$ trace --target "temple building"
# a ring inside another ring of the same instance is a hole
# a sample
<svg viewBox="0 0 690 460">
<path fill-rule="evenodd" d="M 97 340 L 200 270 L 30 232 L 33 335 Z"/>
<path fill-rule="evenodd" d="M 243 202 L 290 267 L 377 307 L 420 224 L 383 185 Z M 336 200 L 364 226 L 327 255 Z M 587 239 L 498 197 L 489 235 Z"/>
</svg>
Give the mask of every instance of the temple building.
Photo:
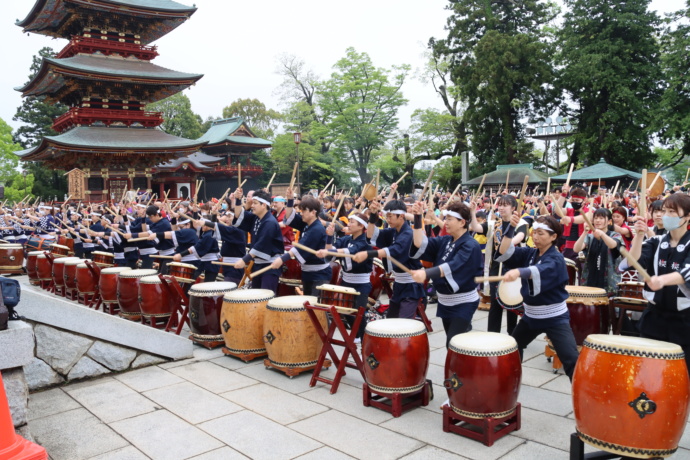
<svg viewBox="0 0 690 460">
<path fill-rule="evenodd" d="M 27 84 L 17 89 L 22 95 L 42 98 L 47 102 L 61 102 L 69 107 L 68 112 L 56 119 L 53 127 L 60 135 L 44 137 L 39 145 L 17 153 L 23 161 L 36 161 L 51 169 L 63 169 L 68 171 L 70 193 L 81 191 L 85 196 L 72 197 L 92 201 L 118 200 L 126 189 L 152 189 L 153 168 L 196 152 L 209 141 L 204 137 L 193 141 L 166 134 L 157 127 L 163 122 L 162 113 L 145 111 L 146 104 L 161 100 L 194 85 L 203 75 L 175 71 L 151 63 L 158 54 L 156 47 L 150 44 L 185 22 L 197 9 L 169 0 L 37 0 L 28 16 L 16 24 L 26 31 L 70 40 L 56 57 L 44 59 L 39 70 Z M 205 164 L 192 159 L 189 164 Z"/>
</svg>

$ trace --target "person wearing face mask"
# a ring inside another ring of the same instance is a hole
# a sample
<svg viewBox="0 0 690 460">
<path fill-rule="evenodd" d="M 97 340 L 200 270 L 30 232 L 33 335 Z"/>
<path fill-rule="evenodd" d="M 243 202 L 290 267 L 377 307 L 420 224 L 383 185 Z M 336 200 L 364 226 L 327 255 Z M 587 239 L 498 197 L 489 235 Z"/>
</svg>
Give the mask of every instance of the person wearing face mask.
<svg viewBox="0 0 690 460">
<path fill-rule="evenodd" d="M 586 191 L 580 187 L 572 187 L 571 192 L 570 201 L 561 206 L 564 209 L 566 216 L 560 218 L 560 222 L 563 227 L 563 235 L 565 238 L 565 243 L 561 251 L 565 257 L 577 263 L 578 259 L 578 254 L 574 249 L 575 242 L 577 241 L 583 232 L 584 224 L 584 218 L 579 214 L 585 204 L 584 202 L 587 196 Z M 578 267 L 580 273 L 582 267 Z"/>
<path fill-rule="evenodd" d="M 286 216 L 286 207 L 287 199 L 281 196 L 277 196 L 273 198 L 273 206 L 274 214 L 280 226 L 283 239 L 283 243 L 286 249 L 292 246 L 295 238 L 295 234 L 292 228 L 284 223 L 284 220 Z"/>
<path fill-rule="evenodd" d="M 663 200 L 663 224 L 668 233 L 643 240 L 648 223 L 641 217 L 637 217 L 635 224 L 636 235 L 633 239 L 630 254 L 652 277 L 644 286 L 643 295 L 650 302 L 642 315 L 639 326 L 642 337 L 670 342 L 681 346 L 685 354 L 685 359 L 690 370 L 690 292 L 690 233 L 687 228 L 690 223 L 690 196 L 684 194 L 676 193 Z"/>
</svg>

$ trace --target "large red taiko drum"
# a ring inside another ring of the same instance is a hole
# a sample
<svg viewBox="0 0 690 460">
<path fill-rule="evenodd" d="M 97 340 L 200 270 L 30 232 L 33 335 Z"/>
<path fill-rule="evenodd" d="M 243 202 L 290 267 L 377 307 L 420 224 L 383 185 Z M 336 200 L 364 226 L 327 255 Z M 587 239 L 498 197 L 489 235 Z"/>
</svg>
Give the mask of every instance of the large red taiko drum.
<svg viewBox="0 0 690 460">
<path fill-rule="evenodd" d="M 68 258 L 64 263 L 63 274 L 63 278 L 66 289 L 75 290 L 77 289 L 77 277 L 76 273 L 78 265 L 84 263 L 86 259 L 74 258 Z"/>
<path fill-rule="evenodd" d="M 289 259 L 281 268 L 282 273 L 279 279 L 279 284 L 277 292 L 277 297 L 290 296 L 296 294 L 295 287 L 302 287 L 301 280 L 302 271 L 299 261 L 295 259 Z"/>
<path fill-rule="evenodd" d="M 20 271 L 22 268 L 24 260 L 24 247 L 20 244 L 9 243 L 11 244 L 0 244 L 0 271 Z"/>
<path fill-rule="evenodd" d="M 43 281 L 50 281 L 52 278 L 52 263 L 47 257 L 45 253 L 42 253 L 37 256 L 36 261 L 36 268 L 38 280 Z"/>
<path fill-rule="evenodd" d="M 598 449 L 627 457 L 644 458 L 668 457 L 676 451 L 687 422 L 690 398 L 690 382 L 683 351 L 679 345 L 643 338 L 613 335 L 593 334 L 586 337 L 575 368 L 572 385 L 572 395 L 577 434 L 582 440 Z"/>
<path fill-rule="evenodd" d="M 456 413 L 466 417 L 481 419 L 486 418 L 503 418 L 515 413 L 521 382 L 522 367 L 516 341 L 510 335 L 488 332 L 470 332 L 456 335 L 450 341 L 446 359 L 444 386 L 447 390 L 451 409 Z"/>
<path fill-rule="evenodd" d="M 52 277 L 55 285 L 59 287 L 64 286 L 65 282 L 64 277 L 64 270 L 66 262 L 72 260 L 80 260 L 79 258 L 73 257 L 64 257 L 60 258 L 56 258 L 53 263 L 52 268 Z"/>
<path fill-rule="evenodd" d="M 570 323 L 577 345 L 581 346 L 587 336 L 591 334 L 607 333 L 609 324 L 608 310 L 609 300 L 606 290 L 600 288 L 585 286 L 571 286 L 566 286 L 569 296 L 566 302 L 570 317 Z"/>
<path fill-rule="evenodd" d="M 98 281 L 99 277 L 98 272 L 94 272 L 97 268 L 93 269 L 87 266 L 85 262 L 79 263 L 76 268 L 76 281 L 77 289 L 80 294 L 94 294 L 98 285 Z"/>
<path fill-rule="evenodd" d="M 176 295 L 171 295 L 170 290 L 160 279 L 158 275 L 144 276 L 139 281 L 139 292 L 138 297 L 141 313 L 148 318 L 162 318 L 169 317 L 176 308 L 179 303 L 179 297 Z"/>
<path fill-rule="evenodd" d="M 99 281 L 99 292 L 103 303 L 108 304 L 118 303 L 117 292 L 117 287 L 118 275 L 123 272 L 133 270 L 129 267 L 108 267 L 101 270 Z"/>
<path fill-rule="evenodd" d="M 120 272 L 117 279 L 117 297 L 120 308 L 119 315 L 125 318 L 136 320 L 140 319 L 141 315 L 141 311 L 139 301 L 139 287 L 140 279 L 146 276 L 156 275 L 157 271 L 153 269 L 137 269 Z"/>
<path fill-rule="evenodd" d="M 35 285 L 39 284 L 40 282 L 38 278 L 37 267 L 37 257 L 45 253 L 42 251 L 32 251 L 27 254 L 27 258 L 26 269 L 30 284 Z"/>
<path fill-rule="evenodd" d="M 429 364 L 430 348 L 426 328 L 422 322 L 410 319 L 394 318 L 374 321 L 367 324 L 362 342 L 362 355 L 364 362 L 364 377 L 369 387 L 375 391 L 386 393 L 410 393 L 421 389 L 426 384 L 426 376 Z"/>
<path fill-rule="evenodd" d="M 210 347 L 221 346 L 224 342 L 220 321 L 224 295 L 236 289 L 236 283 L 230 282 L 206 282 L 192 285 L 188 292 L 189 300 L 189 310 L 191 339 L 198 343 Z"/>
</svg>

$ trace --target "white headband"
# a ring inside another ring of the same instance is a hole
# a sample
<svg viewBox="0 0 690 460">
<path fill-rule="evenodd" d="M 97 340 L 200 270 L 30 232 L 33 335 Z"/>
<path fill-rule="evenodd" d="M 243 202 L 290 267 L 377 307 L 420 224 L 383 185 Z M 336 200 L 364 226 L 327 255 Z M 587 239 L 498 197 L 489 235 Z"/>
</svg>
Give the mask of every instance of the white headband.
<svg viewBox="0 0 690 460">
<path fill-rule="evenodd" d="M 445 216 L 450 216 L 454 217 L 459 220 L 464 220 L 460 214 L 454 211 L 451 211 L 445 210 L 441 213 Z"/>
<path fill-rule="evenodd" d="M 190 221 L 188 220 L 184 220 L 182 221 L 178 221 L 178 225 L 184 225 L 190 223 Z"/>
<path fill-rule="evenodd" d="M 259 197 L 252 197 L 252 199 L 260 202 L 265 204 L 270 207 L 271 205 L 271 203 L 264 199 Z"/>
<path fill-rule="evenodd" d="M 350 218 L 359 222 L 359 223 L 365 227 L 369 226 L 368 225 L 368 223 L 359 217 L 357 216 L 353 216 Z"/>
<path fill-rule="evenodd" d="M 406 211 L 401 210 L 397 210 L 385 211 L 384 209 L 384 213 L 389 214 L 395 214 L 402 215 L 406 214 Z"/>
<path fill-rule="evenodd" d="M 553 230 L 548 226 L 545 224 L 539 222 L 535 222 L 533 226 L 533 230 L 535 230 L 540 229 L 545 230 L 551 233 L 554 233 L 554 230 Z"/>
</svg>

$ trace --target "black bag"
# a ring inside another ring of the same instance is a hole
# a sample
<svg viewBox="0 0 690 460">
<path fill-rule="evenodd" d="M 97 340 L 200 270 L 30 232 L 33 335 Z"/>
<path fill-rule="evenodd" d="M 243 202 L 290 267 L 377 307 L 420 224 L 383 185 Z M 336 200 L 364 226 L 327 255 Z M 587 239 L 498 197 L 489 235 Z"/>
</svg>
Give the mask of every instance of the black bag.
<svg viewBox="0 0 690 460">
<path fill-rule="evenodd" d="M 20 284 L 17 280 L 4 277 L 0 276 L 0 290 L 2 294 L 2 299 L 5 305 L 10 311 L 20 302 L 21 292 Z"/>
</svg>

